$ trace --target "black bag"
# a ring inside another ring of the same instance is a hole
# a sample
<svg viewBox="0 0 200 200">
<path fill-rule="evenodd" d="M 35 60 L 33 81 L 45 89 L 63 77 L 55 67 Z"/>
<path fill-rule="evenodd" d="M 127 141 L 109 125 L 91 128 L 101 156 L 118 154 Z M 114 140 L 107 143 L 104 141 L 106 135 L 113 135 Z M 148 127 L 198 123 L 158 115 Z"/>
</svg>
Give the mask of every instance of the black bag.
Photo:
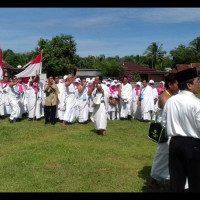
<svg viewBox="0 0 200 200">
<path fill-rule="evenodd" d="M 148 133 L 149 138 L 153 140 L 154 142 L 159 143 L 163 143 L 168 141 L 168 137 L 167 132 L 165 128 L 163 128 L 161 124 L 157 122 L 153 123 L 151 123 L 150 126 L 149 131 L 149 135 Z"/>
</svg>

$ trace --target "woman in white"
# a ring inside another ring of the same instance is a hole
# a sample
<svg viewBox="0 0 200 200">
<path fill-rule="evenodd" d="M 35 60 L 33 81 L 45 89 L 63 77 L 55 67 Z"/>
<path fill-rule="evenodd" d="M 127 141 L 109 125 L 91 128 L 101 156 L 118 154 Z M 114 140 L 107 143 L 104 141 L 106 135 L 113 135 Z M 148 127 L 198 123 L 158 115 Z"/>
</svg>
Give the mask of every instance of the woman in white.
<svg viewBox="0 0 200 200">
<path fill-rule="evenodd" d="M 110 96 L 110 92 L 108 87 L 106 85 L 102 84 L 102 80 L 103 80 L 101 76 L 96 76 L 92 86 L 88 92 L 88 96 L 91 96 L 92 93 L 94 97 L 93 107 L 94 105 L 93 115 L 95 127 L 98 133 L 104 136 L 106 135 L 107 122 L 107 118 L 108 102 Z M 99 100 L 98 104 L 95 104 L 95 99 L 97 99 Z"/>
<path fill-rule="evenodd" d="M 117 110 L 118 106 L 117 102 L 119 101 L 117 101 L 118 95 L 118 88 L 117 90 L 115 83 L 113 82 L 115 81 L 111 82 L 111 87 L 109 88 L 110 90 L 111 95 L 110 98 L 111 98 L 115 101 L 112 101 L 117 103 L 115 104 L 111 104 L 109 100 L 108 109 L 108 119 L 111 120 L 115 120 L 117 117 Z"/>
<path fill-rule="evenodd" d="M 138 108 L 136 113 L 135 116 L 136 119 L 144 121 L 149 121 L 151 120 L 152 112 L 154 112 L 155 107 L 154 106 L 154 99 L 152 87 L 147 84 L 146 80 L 143 80 L 142 83 L 143 87 L 141 91 L 140 96 L 138 99 Z"/>
<path fill-rule="evenodd" d="M 66 122 L 71 123 L 75 122 L 76 116 L 76 108 L 77 104 L 76 95 L 76 90 L 73 83 L 77 77 L 76 74 L 73 78 L 71 74 L 70 73 L 67 77 L 67 82 L 66 80 L 64 88 L 65 100 L 65 112 L 63 117 L 63 121 L 62 125 L 65 126 L 66 126 Z"/>
<path fill-rule="evenodd" d="M 88 90 L 86 86 L 86 80 L 83 76 L 81 79 L 81 85 L 78 86 L 78 108 L 79 112 L 77 113 L 79 113 L 78 120 L 79 123 L 87 123 L 88 119 L 89 110 L 88 105 L 88 94 L 87 96 Z"/>
<path fill-rule="evenodd" d="M 43 85 L 40 81 L 39 83 L 39 74 L 40 73 L 36 72 L 36 76 L 28 83 L 28 116 L 29 120 L 36 118 L 36 120 L 40 120 L 40 118 L 44 115 L 43 112 L 43 106 L 42 104 L 44 96 Z"/>
<path fill-rule="evenodd" d="M 142 90 L 141 86 L 141 82 L 137 82 L 136 85 L 136 86 L 137 87 L 133 88 L 133 92 L 132 105 L 132 114 L 133 120 L 135 118 L 135 114 L 138 106 L 137 101 L 138 103 L 138 99 L 140 95 L 141 90 Z"/>
</svg>

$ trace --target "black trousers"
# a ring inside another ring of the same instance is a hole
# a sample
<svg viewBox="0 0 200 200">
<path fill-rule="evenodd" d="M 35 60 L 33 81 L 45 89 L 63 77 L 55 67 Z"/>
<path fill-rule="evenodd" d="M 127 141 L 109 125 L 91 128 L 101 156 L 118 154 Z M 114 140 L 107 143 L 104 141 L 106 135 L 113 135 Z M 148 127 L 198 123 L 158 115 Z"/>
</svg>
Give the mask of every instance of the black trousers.
<svg viewBox="0 0 200 200">
<path fill-rule="evenodd" d="M 169 149 L 169 165 L 170 183 L 171 191 L 174 192 L 184 192 L 184 188 L 186 181 L 186 176 L 188 179 L 189 191 L 192 192 L 200 192 L 200 139 L 192 138 L 194 137 L 190 137 L 174 136 L 176 137 L 172 137 L 170 142 Z"/>
<path fill-rule="evenodd" d="M 50 121 L 51 123 L 55 123 L 56 121 L 55 117 L 56 113 L 56 105 L 54 106 L 45 106 L 44 108 L 45 122 L 46 123 Z"/>
</svg>

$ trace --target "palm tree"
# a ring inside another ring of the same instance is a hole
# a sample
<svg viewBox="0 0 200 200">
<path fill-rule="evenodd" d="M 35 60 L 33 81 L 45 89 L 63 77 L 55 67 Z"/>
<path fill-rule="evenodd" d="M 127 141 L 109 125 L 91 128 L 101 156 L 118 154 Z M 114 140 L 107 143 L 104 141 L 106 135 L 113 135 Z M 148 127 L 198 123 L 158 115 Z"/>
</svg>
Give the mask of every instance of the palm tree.
<svg viewBox="0 0 200 200">
<path fill-rule="evenodd" d="M 192 49 L 195 50 L 195 51 L 197 54 L 200 53 L 200 37 L 197 37 L 197 38 L 190 42 L 189 44 Z"/>
<path fill-rule="evenodd" d="M 148 57 L 150 57 L 152 65 L 151 63 L 151 67 L 152 69 L 156 67 L 155 66 L 157 62 L 157 60 L 162 60 L 164 56 L 165 53 L 166 55 L 166 51 L 163 51 L 162 48 L 162 43 L 159 47 L 159 43 L 157 44 L 156 42 L 152 42 L 151 45 L 149 45 L 143 54 L 144 55 Z"/>
</svg>

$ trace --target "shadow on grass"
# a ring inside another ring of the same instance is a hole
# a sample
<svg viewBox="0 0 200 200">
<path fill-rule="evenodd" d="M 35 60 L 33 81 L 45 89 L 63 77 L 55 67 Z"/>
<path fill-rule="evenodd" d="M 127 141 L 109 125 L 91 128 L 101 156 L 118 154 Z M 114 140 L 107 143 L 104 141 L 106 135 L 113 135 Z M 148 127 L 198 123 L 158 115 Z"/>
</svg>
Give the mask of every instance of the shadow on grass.
<svg viewBox="0 0 200 200">
<path fill-rule="evenodd" d="M 152 178 L 150 174 L 151 172 L 151 166 L 144 166 L 142 170 L 138 172 L 138 177 L 139 177 L 145 180 L 144 186 L 142 188 L 142 192 L 170 192 L 169 187 L 169 185 L 165 184 L 167 185 L 159 185 L 159 186 L 157 185 L 156 187 L 152 185 Z"/>
</svg>

